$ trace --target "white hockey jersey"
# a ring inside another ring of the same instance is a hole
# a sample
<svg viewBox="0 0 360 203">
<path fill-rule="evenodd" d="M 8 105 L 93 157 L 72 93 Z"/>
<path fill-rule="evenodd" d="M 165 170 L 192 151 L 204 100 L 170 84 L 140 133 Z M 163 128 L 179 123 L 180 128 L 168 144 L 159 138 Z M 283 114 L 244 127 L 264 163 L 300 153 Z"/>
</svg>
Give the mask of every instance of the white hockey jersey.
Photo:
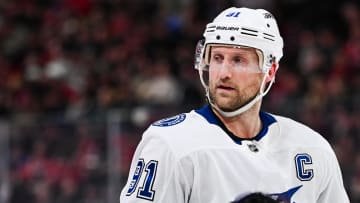
<svg viewBox="0 0 360 203">
<path fill-rule="evenodd" d="M 146 130 L 134 155 L 127 183 L 120 194 L 120 203 L 146 203 L 150 202 L 163 203 L 229 203 L 241 195 L 253 192 L 262 192 L 270 195 L 274 198 L 288 203 L 345 203 L 349 202 L 343 183 L 340 169 L 335 154 L 326 140 L 317 133 L 305 126 L 290 119 L 261 112 L 260 116 L 263 126 L 261 132 L 252 139 L 239 139 L 229 132 L 215 115 L 208 105 L 203 108 L 155 122 Z"/>
</svg>

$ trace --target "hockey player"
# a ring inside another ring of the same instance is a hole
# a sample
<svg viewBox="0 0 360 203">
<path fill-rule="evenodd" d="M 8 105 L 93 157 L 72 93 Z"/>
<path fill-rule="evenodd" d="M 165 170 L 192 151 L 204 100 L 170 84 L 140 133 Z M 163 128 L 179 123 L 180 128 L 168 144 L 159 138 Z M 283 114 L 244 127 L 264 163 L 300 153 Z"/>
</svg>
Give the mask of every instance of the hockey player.
<svg viewBox="0 0 360 203">
<path fill-rule="evenodd" d="M 261 101 L 273 84 L 282 54 L 283 42 L 274 16 L 265 10 L 231 7 L 222 12 L 205 28 L 204 39 L 197 45 L 195 67 L 199 73 L 201 82 L 205 89 L 209 104 L 201 109 L 182 114 L 155 122 L 145 131 L 134 155 L 128 180 L 120 195 L 120 203 L 150 202 L 165 203 L 222 203 L 234 201 L 241 194 L 260 192 L 282 202 L 313 203 L 326 203 L 330 202 L 343 203 L 349 202 L 344 186 L 338 161 L 328 142 L 315 131 L 291 119 L 261 111 Z"/>
</svg>

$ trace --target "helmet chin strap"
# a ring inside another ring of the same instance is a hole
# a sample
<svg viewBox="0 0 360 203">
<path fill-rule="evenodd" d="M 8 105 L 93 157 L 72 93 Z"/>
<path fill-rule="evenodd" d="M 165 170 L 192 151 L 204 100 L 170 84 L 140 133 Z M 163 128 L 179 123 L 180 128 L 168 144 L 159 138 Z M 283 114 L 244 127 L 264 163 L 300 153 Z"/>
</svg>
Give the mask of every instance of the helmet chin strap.
<svg viewBox="0 0 360 203">
<path fill-rule="evenodd" d="M 209 101 L 210 105 L 216 109 L 222 116 L 227 117 L 233 117 L 239 115 L 244 112 L 248 110 L 257 102 L 263 97 L 267 94 L 271 87 L 274 81 L 274 78 L 271 80 L 266 90 L 264 91 L 263 91 L 265 84 L 266 78 L 268 75 L 268 73 L 266 73 L 262 81 L 261 86 L 259 92 L 256 97 L 255 97 L 250 101 L 246 104 L 239 108 L 233 111 L 225 111 L 221 110 L 218 106 L 211 101 L 209 91 L 209 87 L 206 88 L 206 95 Z"/>
</svg>

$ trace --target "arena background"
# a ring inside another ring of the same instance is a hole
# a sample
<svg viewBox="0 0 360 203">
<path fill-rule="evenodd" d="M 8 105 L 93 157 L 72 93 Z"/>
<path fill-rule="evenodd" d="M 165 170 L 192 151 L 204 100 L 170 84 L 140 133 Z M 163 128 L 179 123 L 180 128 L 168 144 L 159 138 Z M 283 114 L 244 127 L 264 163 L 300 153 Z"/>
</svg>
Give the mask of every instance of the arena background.
<svg viewBox="0 0 360 203">
<path fill-rule="evenodd" d="M 263 110 L 291 117 L 310 126 L 319 132 L 333 145 L 342 168 L 345 186 L 352 202 L 360 202 L 360 107 L 360 18 L 358 1 L 264 0 L 221 1 L 211 0 L 52 0 L 0 0 L 0 192 L 0 203 L 98 203 L 117 202 L 128 171 L 132 155 L 143 131 L 152 122 L 163 117 L 200 107 L 205 103 L 203 91 L 193 66 L 193 55 L 196 42 L 201 38 L 205 25 L 221 10 L 231 5 L 266 8 L 275 15 L 285 42 L 284 53 L 274 86 L 264 100 Z"/>
</svg>

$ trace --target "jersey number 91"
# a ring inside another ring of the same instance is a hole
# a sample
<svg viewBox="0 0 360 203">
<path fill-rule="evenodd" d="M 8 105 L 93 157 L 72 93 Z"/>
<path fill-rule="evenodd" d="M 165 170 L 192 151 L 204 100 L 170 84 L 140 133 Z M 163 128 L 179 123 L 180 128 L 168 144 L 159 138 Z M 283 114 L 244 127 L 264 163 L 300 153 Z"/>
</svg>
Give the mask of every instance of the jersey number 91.
<svg viewBox="0 0 360 203">
<path fill-rule="evenodd" d="M 133 176 L 128 189 L 126 196 L 129 196 L 134 193 L 137 188 L 137 197 L 139 198 L 153 201 L 155 195 L 155 191 L 152 189 L 154 181 L 156 176 L 156 172 L 158 164 L 158 162 L 154 160 L 149 161 L 145 166 L 145 162 L 143 159 L 139 159 L 136 166 Z M 138 186 L 138 184 L 142 176 L 144 171 L 146 172 L 146 175 L 142 186 L 138 188 Z"/>
</svg>

